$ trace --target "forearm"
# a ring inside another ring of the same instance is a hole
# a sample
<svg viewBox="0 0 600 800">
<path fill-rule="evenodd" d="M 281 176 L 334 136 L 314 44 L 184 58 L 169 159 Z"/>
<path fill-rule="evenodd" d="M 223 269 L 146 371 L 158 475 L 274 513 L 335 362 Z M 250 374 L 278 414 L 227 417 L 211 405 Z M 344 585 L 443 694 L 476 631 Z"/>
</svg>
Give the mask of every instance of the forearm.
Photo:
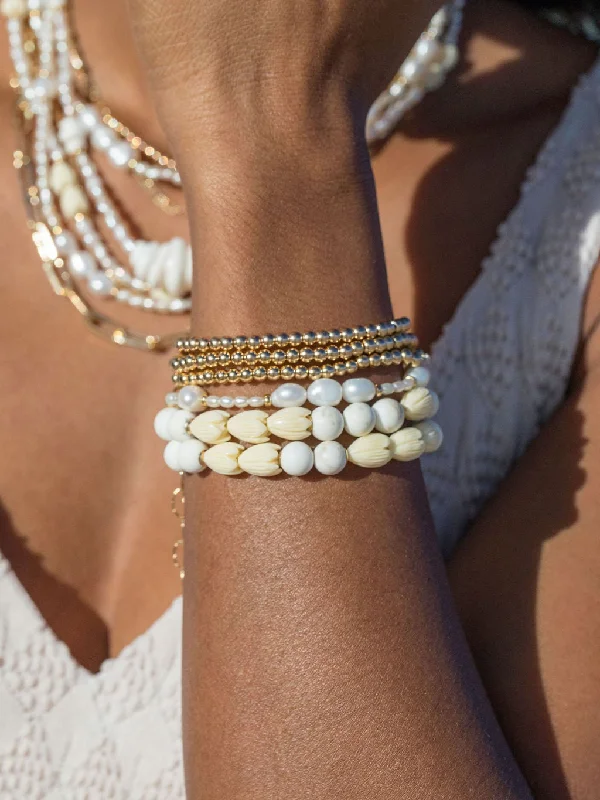
<svg viewBox="0 0 600 800">
<path fill-rule="evenodd" d="M 233 479 L 211 474 L 188 480 L 184 639 L 184 711 L 186 770 L 190 799 L 206 800 L 297 797 L 384 800 L 399 797 L 461 798 L 525 798 L 530 797 L 499 731 L 471 663 L 448 592 L 418 467 L 395 462 L 376 473 L 348 467 L 341 479 Z M 326 328 L 374 321 L 391 316 L 371 178 L 350 112 L 339 118 L 340 108 L 315 109 L 315 126 L 290 127 L 290 141 L 258 155 L 254 137 L 234 151 L 215 151 L 213 165 L 199 171 L 190 162 L 187 183 L 197 272 L 193 331 L 200 335 L 257 333 Z M 315 133 L 330 112 L 336 116 L 329 141 L 317 143 Z"/>
</svg>

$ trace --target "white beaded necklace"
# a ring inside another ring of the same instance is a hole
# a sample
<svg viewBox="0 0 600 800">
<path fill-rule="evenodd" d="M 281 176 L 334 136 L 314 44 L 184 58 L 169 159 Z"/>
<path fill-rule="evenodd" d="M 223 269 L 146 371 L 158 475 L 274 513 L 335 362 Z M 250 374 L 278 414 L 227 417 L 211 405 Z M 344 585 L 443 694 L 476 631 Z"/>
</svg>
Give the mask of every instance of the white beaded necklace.
<svg viewBox="0 0 600 800">
<path fill-rule="evenodd" d="M 154 148 L 136 149 L 133 135 L 127 136 L 110 124 L 77 88 L 84 66 L 74 46 L 66 0 L 0 0 L 0 11 L 7 17 L 10 51 L 15 73 L 10 85 L 18 91 L 18 107 L 23 125 L 23 149 L 15 152 L 15 166 L 21 169 L 33 238 L 52 286 L 58 294 L 66 296 L 97 332 L 117 343 L 158 351 L 171 346 L 177 334 L 167 337 L 134 333 L 97 311 L 82 294 L 111 299 L 128 306 L 161 313 L 185 313 L 191 308 L 192 258 L 190 246 L 179 237 L 163 243 L 141 239 L 122 216 L 95 164 L 95 157 L 102 152 L 116 168 L 129 170 L 133 175 L 178 187 L 182 184 L 174 161 L 165 157 L 159 165 L 151 157 Z M 453 0 L 437 12 L 392 81 L 369 110 L 366 132 L 369 145 L 389 137 L 403 115 L 429 91 L 439 86 L 457 61 L 457 43 L 465 0 Z"/>
</svg>

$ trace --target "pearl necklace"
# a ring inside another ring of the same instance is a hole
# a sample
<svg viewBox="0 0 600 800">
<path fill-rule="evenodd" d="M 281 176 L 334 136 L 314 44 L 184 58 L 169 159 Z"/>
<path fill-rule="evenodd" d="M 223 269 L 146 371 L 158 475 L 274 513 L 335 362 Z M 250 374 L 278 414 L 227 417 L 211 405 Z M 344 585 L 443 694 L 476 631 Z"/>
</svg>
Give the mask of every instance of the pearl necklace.
<svg viewBox="0 0 600 800">
<path fill-rule="evenodd" d="M 181 314 L 191 309 L 192 257 L 190 246 L 180 237 L 164 242 L 145 241 L 122 215 L 95 162 L 103 154 L 115 168 L 127 170 L 138 179 L 180 187 L 182 182 L 174 160 L 161 154 L 108 114 L 101 115 L 81 86 L 89 83 L 83 61 L 76 50 L 65 0 L 0 0 L 0 10 L 7 19 L 10 51 L 15 73 L 10 85 L 17 91 L 23 142 L 22 149 L 15 152 L 14 166 L 20 169 L 26 195 L 31 232 L 48 278 L 57 294 L 67 297 L 95 331 L 114 342 L 149 350 L 163 350 L 171 346 L 179 334 L 166 336 L 138 334 L 97 311 L 86 297 L 108 298 L 131 307 L 160 313 Z M 457 62 L 457 45 L 464 0 L 453 0 L 436 13 L 392 81 L 370 109 L 366 129 L 369 145 L 387 139 L 404 114 L 429 91 L 439 86 Z"/>
</svg>

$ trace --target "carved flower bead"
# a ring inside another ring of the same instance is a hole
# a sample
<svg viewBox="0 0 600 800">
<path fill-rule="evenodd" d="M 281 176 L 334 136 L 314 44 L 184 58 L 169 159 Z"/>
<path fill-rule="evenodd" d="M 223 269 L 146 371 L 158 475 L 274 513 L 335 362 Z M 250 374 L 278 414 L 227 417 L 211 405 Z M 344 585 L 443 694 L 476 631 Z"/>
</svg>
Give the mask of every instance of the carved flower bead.
<svg viewBox="0 0 600 800">
<path fill-rule="evenodd" d="M 274 443 L 270 442 L 251 446 L 243 451 L 240 455 L 238 459 L 239 466 L 247 473 L 264 477 L 274 476 L 282 472 L 279 461 L 279 452 L 282 448 Z"/>
<path fill-rule="evenodd" d="M 402 461 L 410 461 L 418 459 L 425 451 L 425 439 L 421 430 L 417 427 L 408 427 L 393 433 L 390 437 L 392 456 L 395 460 Z"/>
<path fill-rule="evenodd" d="M 402 398 L 401 402 L 404 408 L 407 419 L 414 421 L 419 421 L 430 418 L 436 414 L 439 408 L 439 400 L 437 395 L 425 387 L 418 386 L 407 392 Z"/>
<path fill-rule="evenodd" d="M 241 441 L 253 444 L 259 444 L 269 441 L 269 433 L 266 422 L 268 418 L 268 414 L 262 410 L 256 409 L 252 410 L 244 411 L 230 418 L 227 423 L 227 428 L 229 433 Z"/>
<path fill-rule="evenodd" d="M 280 410 L 269 416 L 266 423 L 269 431 L 274 435 L 283 439 L 292 441 L 304 439 L 310 436 L 312 424 L 310 411 L 306 408 L 302 407 L 289 407 Z"/>
<path fill-rule="evenodd" d="M 348 460 L 359 466 L 369 468 L 376 468 L 381 467 L 388 463 L 392 457 L 392 453 L 390 449 L 390 437 L 381 433 L 371 433 L 354 440 L 347 449 Z"/>
<path fill-rule="evenodd" d="M 205 465 L 215 472 L 225 475 L 237 475 L 243 471 L 239 465 L 238 460 L 243 451 L 243 447 L 238 443 L 229 441 L 213 446 L 203 452 L 202 459 Z"/>
<path fill-rule="evenodd" d="M 189 425 L 189 432 L 196 438 L 208 444 L 219 444 L 227 441 L 232 437 L 227 429 L 227 420 L 231 417 L 227 411 L 216 409 L 199 414 Z"/>
</svg>

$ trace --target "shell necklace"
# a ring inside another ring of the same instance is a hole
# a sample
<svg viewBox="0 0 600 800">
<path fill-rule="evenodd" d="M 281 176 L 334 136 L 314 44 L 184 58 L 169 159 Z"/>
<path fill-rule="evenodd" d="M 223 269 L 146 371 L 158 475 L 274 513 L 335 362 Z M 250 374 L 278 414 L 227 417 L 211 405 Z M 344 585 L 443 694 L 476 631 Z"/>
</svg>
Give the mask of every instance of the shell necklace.
<svg viewBox="0 0 600 800">
<path fill-rule="evenodd" d="M 153 148 L 93 101 L 89 73 L 77 50 L 66 0 L 0 0 L 0 12 L 6 17 L 14 74 L 10 83 L 17 93 L 17 107 L 22 136 L 22 149 L 15 151 L 14 164 L 21 174 L 31 232 L 46 274 L 56 293 L 67 298 L 96 332 L 115 343 L 159 352 L 172 346 L 180 333 L 165 336 L 135 332 L 100 312 L 93 303 L 107 298 L 130 307 L 163 314 L 183 314 L 191 308 L 192 256 L 190 247 L 181 237 L 162 242 L 144 240 L 134 225 L 120 214 L 118 201 L 97 168 L 98 156 L 105 156 L 113 168 L 125 170 L 152 190 L 157 186 L 181 187 L 181 179 L 174 160 Z M 401 118 L 427 92 L 440 86 L 458 59 L 457 43 L 465 0 L 452 0 L 435 14 L 386 90 L 378 97 L 368 113 L 366 132 L 369 145 L 387 139 Z M 168 211 L 171 206 L 166 194 L 160 190 L 154 199 Z"/>
</svg>

